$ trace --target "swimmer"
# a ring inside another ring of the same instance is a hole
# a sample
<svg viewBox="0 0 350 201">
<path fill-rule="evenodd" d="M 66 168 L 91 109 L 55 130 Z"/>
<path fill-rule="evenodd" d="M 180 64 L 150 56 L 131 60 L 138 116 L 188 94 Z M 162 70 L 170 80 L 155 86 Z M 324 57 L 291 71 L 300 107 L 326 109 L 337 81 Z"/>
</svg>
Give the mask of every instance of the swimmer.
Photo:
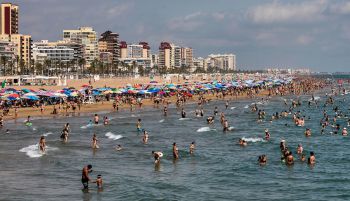
<svg viewBox="0 0 350 201">
<path fill-rule="evenodd" d="M 303 148 L 301 144 L 298 144 L 297 150 L 297 154 L 302 154 L 303 152 Z"/>
<path fill-rule="evenodd" d="M 247 146 L 247 142 L 245 140 L 241 139 L 239 139 L 239 145 L 242 146 Z"/>
<path fill-rule="evenodd" d="M 179 158 L 179 154 L 177 146 L 175 142 L 173 144 L 173 150 L 172 148 L 173 152 L 173 155 L 174 159 L 178 159 Z"/>
<path fill-rule="evenodd" d="M 193 142 L 190 144 L 189 153 L 192 154 L 193 154 L 195 149 L 195 142 Z"/>
<path fill-rule="evenodd" d="M 154 163 L 156 164 L 159 164 L 160 163 L 160 159 L 162 154 L 163 153 L 159 152 L 152 151 L 152 155 L 154 156 L 154 161 L 155 159 Z"/>
<path fill-rule="evenodd" d="M 214 111 L 214 115 L 215 117 L 218 113 L 218 109 L 219 108 L 215 107 Z"/>
<path fill-rule="evenodd" d="M 347 128 L 343 128 L 342 133 L 343 136 L 347 136 L 348 132 L 347 133 Z"/>
<path fill-rule="evenodd" d="M 303 162 L 306 160 L 305 154 L 302 154 L 300 159 L 302 163 Z"/>
<path fill-rule="evenodd" d="M 304 133 L 306 137 L 310 137 L 311 135 L 311 129 L 309 128 L 307 128 Z"/>
<path fill-rule="evenodd" d="M 123 148 L 122 149 L 121 145 L 118 145 L 115 147 L 116 151 L 121 151 Z"/>
<path fill-rule="evenodd" d="M 97 124 L 99 123 L 99 117 L 96 113 L 94 116 L 94 123 Z"/>
<path fill-rule="evenodd" d="M 144 144 L 147 144 L 149 136 L 148 135 L 147 131 L 144 130 L 143 132 L 143 136 L 142 140 Z"/>
<path fill-rule="evenodd" d="M 43 136 L 41 136 L 39 143 L 39 149 L 43 154 L 46 150 L 46 144 L 45 137 Z"/>
<path fill-rule="evenodd" d="M 97 179 L 92 183 L 96 183 L 97 187 L 97 188 L 101 189 L 103 184 L 102 176 L 101 175 L 97 175 Z"/>
<path fill-rule="evenodd" d="M 258 161 L 260 165 L 266 165 L 267 161 L 267 159 L 266 155 L 261 155 L 260 157 L 259 155 Z"/>
<path fill-rule="evenodd" d="M 265 139 L 268 140 L 270 139 L 270 134 L 268 129 L 265 129 Z"/>
<path fill-rule="evenodd" d="M 210 124 L 214 123 L 214 116 L 209 116 L 207 119 L 207 123 Z"/>
<path fill-rule="evenodd" d="M 104 125 L 108 125 L 109 124 L 109 120 L 107 116 L 105 116 L 104 119 Z"/>
<path fill-rule="evenodd" d="M 225 105 L 226 111 L 228 109 L 229 103 L 230 102 L 226 101 Z"/>
<path fill-rule="evenodd" d="M 31 121 L 30 120 L 31 116 L 28 116 L 26 122 L 26 123 L 30 123 Z"/>
<path fill-rule="evenodd" d="M 99 148 L 98 144 L 97 144 L 99 140 L 97 138 L 96 134 L 93 134 L 92 143 L 92 148 L 95 149 Z"/>
<path fill-rule="evenodd" d="M 308 158 L 308 162 L 311 166 L 312 165 L 316 163 L 316 160 L 314 152 L 310 152 L 310 157 Z"/>
<path fill-rule="evenodd" d="M 286 164 L 289 165 L 293 165 L 294 163 L 294 159 L 292 153 L 293 152 L 289 152 L 286 158 Z"/>
</svg>

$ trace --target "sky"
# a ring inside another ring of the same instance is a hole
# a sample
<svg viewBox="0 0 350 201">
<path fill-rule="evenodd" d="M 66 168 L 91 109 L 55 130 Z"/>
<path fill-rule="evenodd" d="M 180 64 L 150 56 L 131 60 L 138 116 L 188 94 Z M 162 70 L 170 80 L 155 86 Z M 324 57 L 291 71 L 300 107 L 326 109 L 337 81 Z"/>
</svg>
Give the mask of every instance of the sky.
<svg viewBox="0 0 350 201">
<path fill-rule="evenodd" d="M 160 41 L 168 41 L 178 45 L 192 47 L 196 57 L 204 57 L 212 53 L 234 53 L 237 57 L 237 68 L 242 69 L 261 69 L 269 67 L 305 67 L 317 71 L 340 72 L 350 72 L 350 0 L 309 0 L 305 1 L 297 0 L 99 0 L 15 0 L 10 2 L 20 5 L 20 33 L 32 35 L 34 41 L 47 39 L 53 41 L 62 39 L 63 29 L 75 29 L 82 26 L 91 26 L 100 34 L 107 30 L 119 33 L 120 39 L 129 43 L 148 42 L 151 46 L 151 51 L 157 54 Z"/>
</svg>

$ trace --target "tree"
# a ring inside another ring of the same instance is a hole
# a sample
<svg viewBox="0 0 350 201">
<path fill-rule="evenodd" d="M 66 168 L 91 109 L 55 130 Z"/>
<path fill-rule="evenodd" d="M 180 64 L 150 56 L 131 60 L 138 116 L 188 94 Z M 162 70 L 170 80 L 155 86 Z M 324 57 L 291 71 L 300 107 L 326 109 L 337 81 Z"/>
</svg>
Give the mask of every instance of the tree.
<svg viewBox="0 0 350 201">
<path fill-rule="evenodd" d="M 43 74 L 43 69 L 44 69 L 42 64 L 39 62 L 35 62 L 35 70 L 34 71 L 36 75 L 39 71 L 40 72 L 42 76 Z"/>
<path fill-rule="evenodd" d="M 145 70 L 143 66 L 138 66 L 138 74 L 139 72 L 140 76 L 144 76 L 145 72 Z"/>
<path fill-rule="evenodd" d="M 1 56 L 1 60 L 2 68 L 0 70 L 0 74 L 4 76 L 5 74 L 6 65 L 8 61 L 8 58 L 5 56 Z"/>
<path fill-rule="evenodd" d="M 49 76 L 49 72 L 52 64 L 52 60 L 50 59 L 46 59 L 44 60 L 44 64 L 43 68 L 47 70 L 47 76 Z"/>
<path fill-rule="evenodd" d="M 19 70 L 18 74 L 22 74 L 22 75 L 26 74 L 25 71 L 25 61 L 22 59 L 20 59 L 19 64 Z"/>
<path fill-rule="evenodd" d="M 86 60 L 83 58 L 79 58 L 78 63 L 79 66 L 81 71 L 81 74 L 84 75 L 84 69 L 86 64 Z"/>
</svg>

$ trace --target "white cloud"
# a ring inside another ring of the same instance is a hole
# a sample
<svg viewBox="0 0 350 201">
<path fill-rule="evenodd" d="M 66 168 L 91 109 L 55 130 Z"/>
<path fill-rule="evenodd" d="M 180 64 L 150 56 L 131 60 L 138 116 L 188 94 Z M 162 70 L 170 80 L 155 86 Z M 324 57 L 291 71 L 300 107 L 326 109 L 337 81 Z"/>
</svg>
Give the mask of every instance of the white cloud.
<svg viewBox="0 0 350 201">
<path fill-rule="evenodd" d="M 225 14 L 224 13 L 220 13 L 216 12 L 212 14 L 212 16 L 215 20 L 220 21 L 225 19 Z"/>
<path fill-rule="evenodd" d="M 313 40 L 314 39 L 310 36 L 305 35 L 301 35 L 296 38 L 296 42 L 301 45 L 306 45 L 310 44 Z"/>
<path fill-rule="evenodd" d="M 350 2 L 345 2 L 336 4 L 330 6 L 330 11 L 335 14 L 350 14 Z"/>
<path fill-rule="evenodd" d="M 123 3 L 125 4 L 120 4 L 112 7 L 107 10 L 107 14 L 111 17 L 119 16 L 126 13 L 126 12 L 132 8 L 134 4 L 130 3 Z"/>
<path fill-rule="evenodd" d="M 253 8 L 248 11 L 247 15 L 253 22 L 258 23 L 269 23 L 292 22 L 308 22 L 317 20 L 321 18 L 323 13 L 327 8 L 327 0 L 319 0 L 317 1 L 309 1 L 298 4 L 282 4 L 277 1 L 270 4 L 261 5 Z"/>
<path fill-rule="evenodd" d="M 204 23 L 198 19 L 199 17 L 203 15 L 201 12 L 194 12 L 196 13 L 192 13 L 183 17 L 179 17 L 171 19 L 168 23 L 168 27 L 172 30 L 188 31 L 192 31 L 196 29 Z"/>
</svg>

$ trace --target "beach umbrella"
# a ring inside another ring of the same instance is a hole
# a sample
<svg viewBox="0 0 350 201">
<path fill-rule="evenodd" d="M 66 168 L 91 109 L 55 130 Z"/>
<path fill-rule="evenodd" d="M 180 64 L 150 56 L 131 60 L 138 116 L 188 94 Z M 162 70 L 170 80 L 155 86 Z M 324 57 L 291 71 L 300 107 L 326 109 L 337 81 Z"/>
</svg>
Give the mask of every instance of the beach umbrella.
<svg viewBox="0 0 350 201">
<path fill-rule="evenodd" d="M 12 93 L 14 94 L 10 94 L 6 97 L 9 98 L 15 98 L 15 99 L 19 98 L 19 95 L 16 93 Z"/>
<path fill-rule="evenodd" d="M 21 99 L 34 100 L 39 100 L 39 97 L 34 95 L 25 95 L 21 97 L 23 98 Z"/>
<path fill-rule="evenodd" d="M 27 93 L 32 92 L 28 89 L 25 88 L 21 90 L 22 92 Z"/>
<path fill-rule="evenodd" d="M 159 83 L 156 81 L 152 81 L 149 83 Z"/>
<path fill-rule="evenodd" d="M 87 84 L 83 84 L 81 87 L 87 88 L 85 87 L 89 87 L 91 86 Z"/>
</svg>

